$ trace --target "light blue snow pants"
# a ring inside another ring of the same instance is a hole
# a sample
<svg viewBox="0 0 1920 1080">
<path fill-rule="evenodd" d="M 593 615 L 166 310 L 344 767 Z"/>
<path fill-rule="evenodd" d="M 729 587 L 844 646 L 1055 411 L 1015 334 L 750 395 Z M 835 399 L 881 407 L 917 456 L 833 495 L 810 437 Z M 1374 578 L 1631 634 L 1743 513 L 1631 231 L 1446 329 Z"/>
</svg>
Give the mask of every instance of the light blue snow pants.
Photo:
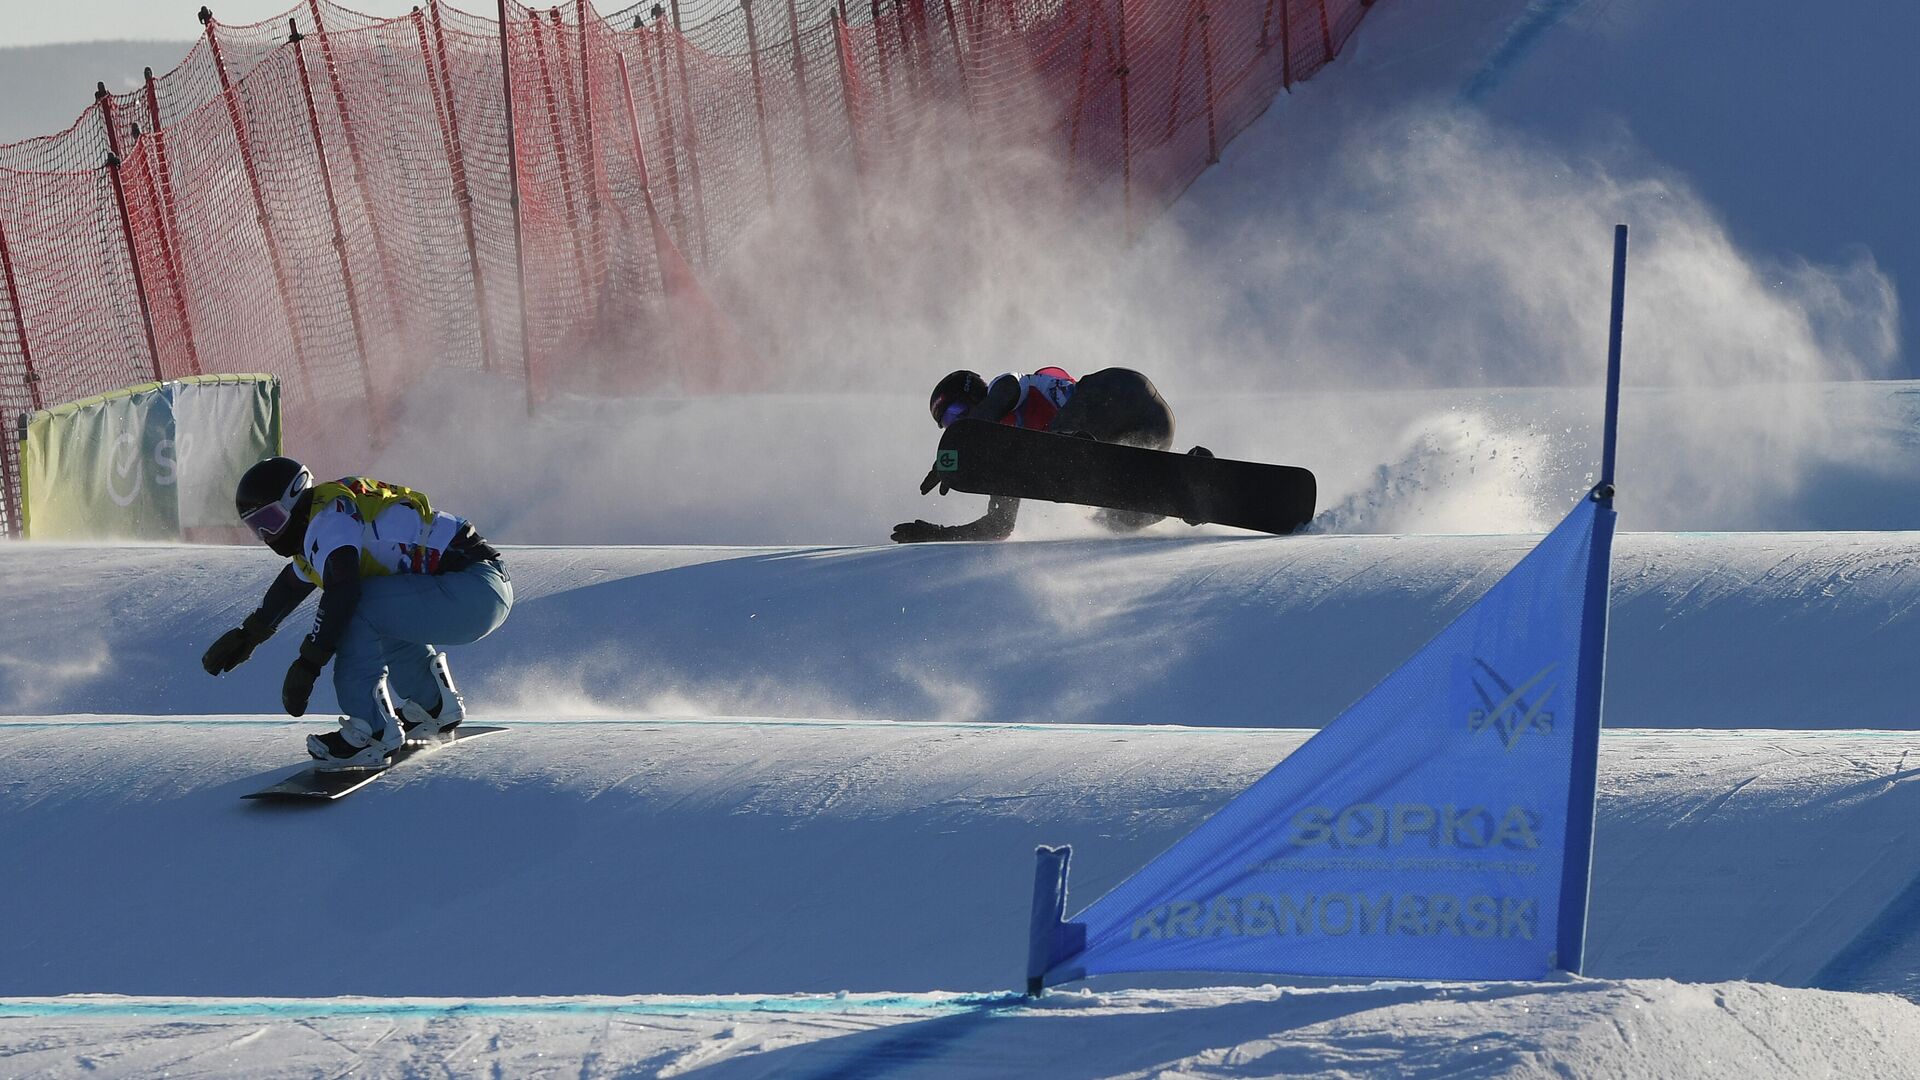
<svg viewBox="0 0 1920 1080">
<path fill-rule="evenodd" d="M 430 710 L 439 705 L 441 694 L 430 667 L 433 645 L 467 644 L 485 637 L 504 622 L 514 601 L 511 581 L 497 563 L 485 560 L 448 575 L 400 575 L 363 579 L 359 602 L 333 658 L 335 689 L 342 712 L 370 721 L 376 731 L 383 725 L 382 715 L 375 703 L 375 691 L 383 674 L 387 676 L 395 708 L 406 698 Z"/>
</svg>

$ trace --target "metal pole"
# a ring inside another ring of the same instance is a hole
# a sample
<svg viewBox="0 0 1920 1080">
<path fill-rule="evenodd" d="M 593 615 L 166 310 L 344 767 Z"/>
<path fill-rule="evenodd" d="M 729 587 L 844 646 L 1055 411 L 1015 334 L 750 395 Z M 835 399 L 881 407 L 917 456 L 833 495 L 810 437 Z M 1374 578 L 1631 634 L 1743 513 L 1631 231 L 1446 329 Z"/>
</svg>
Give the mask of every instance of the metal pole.
<svg viewBox="0 0 1920 1080">
<path fill-rule="evenodd" d="M 844 13 L 837 12 L 830 15 L 835 39 L 835 50 L 842 91 L 842 97 L 849 128 L 856 182 L 864 175 L 865 167 L 858 111 L 855 105 L 855 88 L 854 77 L 849 65 L 850 44 Z"/>
<path fill-rule="evenodd" d="M 640 48 L 642 61 L 645 66 L 656 126 L 664 132 L 668 170 L 669 193 L 673 206 L 671 218 L 676 226 L 679 244 L 684 251 L 688 246 L 688 214 L 683 202 L 679 180 L 680 174 L 676 131 L 671 98 L 671 81 L 666 72 L 666 48 L 664 36 L 664 8 L 657 4 L 653 8 L 655 23 L 651 33 L 641 30 L 640 21 L 637 15 L 635 30 L 640 32 Z M 660 62 L 655 66 L 647 47 L 649 35 L 659 38 Z"/>
<path fill-rule="evenodd" d="M 412 14 L 421 43 L 423 58 L 432 79 L 437 57 L 438 65 L 436 102 L 437 116 L 442 126 L 443 139 L 473 276 L 475 311 L 481 340 L 483 371 L 491 372 L 495 364 L 495 349 L 485 297 L 484 271 L 477 252 L 477 241 L 472 212 L 472 198 L 464 165 L 464 155 L 448 66 L 444 34 L 439 12 L 439 0 L 430 0 L 429 10 L 433 25 L 433 52 L 428 51 L 427 32 L 417 7 Z"/>
<path fill-rule="evenodd" d="M 580 37 L 579 55 L 584 146 L 588 217 L 593 247 L 592 256 L 596 282 L 600 283 L 599 298 L 602 303 L 606 300 L 609 254 L 602 212 L 601 187 L 602 169 L 594 119 L 595 104 L 589 59 L 589 20 L 593 13 L 586 0 L 576 0 L 576 16 Z"/>
<path fill-rule="evenodd" d="M 398 287 L 387 246 L 384 241 L 367 180 L 365 161 L 359 149 L 330 38 L 322 22 L 319 0 L 307 0 L 335 102 L 343 136 L 348 149 L 355 185 L 366 214 L 370 237 L 381 276 L 390 319 L 395 327 L 405 331 L 411 326 L 399 301 L 404 292 Z M 320 131 L 316 121 L 315 130 L 316 143 L 320 142 Z"/>
<path fill-rule="evenodd" d="M 198 354 L 185 295 L 185 277 L 162 213 L 154 226 L 161 250 L 163 267 L 167 274 L 169 291 L 174 301 L 175 315 L 180 324 L 188 359 L 189 374 L 196 375 L 203 373 Z M 158 147 L 157 133 L 149 132 L 147 137 L 156 141 L 144 144 L 150 151 L 142 155 L 144 178 L 150 203 L 157 208 L 161 206 L 163 197 L 155 173 L 153 149 Z M 135 135 L 137 141 L 140 137 L 136 127 Z"/>
<path fill-rule="evenodd" d="M 1120 81 L 1120 117 L 1123 166 L 1123 205 L 1125 238 L 1130 242 L 1133 234 L 1132 147 L 1130 116 L 1130 72 L 1128 60 L 1126 29 L 1127 0 L 1115 0 L 1118 11 L 1117 30 L 1118 66 L 1115 72 Z"/>
<path fill-rule="evenodd" d="M 185 341 L 191 375 L 203 374 L 185 292 L 187 284 L 177 238 L 182 237 L 172 198 L 172 179 L 167 159 L 165 134 L 161 122 L 155 76 L 149 67 L 144 69 L 145 93 L 151 127 L 145 135 L 152 140 L 144 157 L 144 173 L 150 196 L 160 215 L 157 229 L 176 309 Z"/>
<path fill-rule="evenodd" d="M 1604 418 L 1604 438 L 1600 483 L 1610 492 L 1614 479 L 1622 343 L 1628 231 L 1628 225 L 1618 224 L 1615 231 L 1606 400 Z"/>
<path fill-rule="evenodd" d="M 757 128 L 768 205 L 772 206 L 775 201 L 775 184 L 772 160 L 772 154 L 764 98 L 763 79 L 760 64 L 758 38 L 752 12 L 752 0 L 741 0 L 741 8 L 743 13 L 748 43 L 748 55 L 758 127 Z"/>
<path fill-rule="evenodd" d="M 532 364 L 519 178 L 512 72 L 508 39 L 508 0 L 497 0 L 500 53 L 504 96 L 510 188 L 509 204 L 512 209 L 514 252 L 520 321 L 520 334 L 524 375 L 527 389 L 527 406 L 530 416 L 534 410 L 535 390 Z"/>
<path fill-rule="evenodd" d="M 633 143 L 636 168 L 639 176 L 644 207 L 647 214 L 656 249 L 656 258 L 661 274 L 663 292 L 665 289 L 665 268 L 668 263 L 671 240 L 662 224 L 651 189 L 650 174 L 645 154 L 637 112 L 633 99 L 628 66 L 624 54 L 616 53 L 631 138 Z"/>
<path fill-rule="evenodd" d="M 582 250 L 578 214 L 571 173 L 571 163 L 556 97 L 549 58 L 543 35 L 541 21 L 536 14 L 530 24 L 538 60 L 540 81 L 558 168 L 568 233 L 572 240 L 573 260 L 582 290 L 591 288 L 586 256 Z"/>
<path fill-rule="evenodd" d="M 786 0 L 786 4 L 793 54 L 793 67 L 803 124 L 804 142 L 810 170 L 814 164 L 816 153 L 814 125 L 808 88 L 805 55 L 797 13 L 796 0 Z"/>
<path fill-rule="evenodd" d="M 175 238 L 182 235 L 173 198 L 173 186 L 167 148 L 167 141 L 158 100 L 156 80 L 151 66 L 144 69 L 145 91 L 151 127 L 149 133 L 154 139 L 153 165 L 157 172 L 162 211 L 169 231 Z"/>
<path fill-rule="evenodd" d="M 1335 56 L 1331 35 L 1327 7 L 1327 0 L 1319 0 L 1319 19 L 1325 54 L 1325 62 L 1330 62 Z"/>
<path fill-rule="evenodd" d="M 1291 0 L 1279 0 L 1282 64 L 1282 78 L 1283 88 L 1289 91 L 1293 80 L 1291 49 L 1291 29 L 1290 8 Z"/>
<path fill-rule="evenodd" d="M 686 56 L 686 44 L 679 0 L 670 0 L 677 63 L 682 85 L 682 110 L 696 230 L 699 239 L 702 266 L 710 265 L 712 258 L 698 155 L 698 137 L 691 102 L 693 93 L 689 77 Z"/>
<path fill-rule="evenodd" d="M 298 31 L 296 20 L 288 18 L 289 38 L 313 137 L 317 161 L 332 232 L 331 243 L 335 251 L 356 347 L 356 357 L 363 381 L 363 388 L 373 420 L 375 439 L 380 439 L 383 426 L 380 419 L 381 412 L 370 367 L 366 332 L 357 296 L 339 209 L 303 49 L 304 36 Z"/>
<path fill-rule="evenodd" d="M 962 46 L 960 33 L 953 6 L 953 0 L 942 0 L 950 41 L 954 54 L 954 65 L 956 76 L 960 86 L 964 105 L 971 125 L 976 120 L 973 94 L 968 69 L 968 57 Z"/>
<path fill-rule="evenodd" d="M 140 262 L 132 233 L 121 173 L 121 161 L 118 155 L 110 152 L 106 161 L 131 269 L 146 344 L 149 350 L 150 365 L 155 381 L 164 380 L 150 310 L 140 266 Z"/>
<path fill-rule="evenodd" d="M 4 222 L 0 220 L 0 276 L 4 277 L 8 311 L 12 314 L 15 333 L 19 342 L 25 374 L 24 381 L 28 389 L 32 407 L 36 412 L 44 408 L 39 387 L 39 375 L 34 371 L 31 347 L 24 319 L 23 304 L 18 290 L 13 261 L 4 228 Z M 10 524 L 18 520 L 10 516 Z"/>
<path fill-rule="evenodd" d="M 121 170 L 121 157 L 113 97 L 106 90 L 103 83 L 97 83 L 96 100 L 108 136 L 109 152 L 106 161 L 132 277 L 146 343 L 149 350 L 150 367 L 156 382 L 164 379 L 148 297 L 138 251 L 134 238 Z"/>
<path fill-rule="evenodd" d="M 881 22 L 881 0 L 870 0 L 870 24 L 875 48 L 878 79 L 878 111 L 882 119 L 883 135 L 888 145 L 892 145 L 896 134 L 894 128 L 892 81 L 885 34 Z M 850 26 L 847 38 L 851 44 Z"/>
<path fill-rule="evenodd" d="M 1217 134 L 1214 59 L 1210 27 L 1210 13 L 1207 6 L 1207 0 L 1195 0 L 1201 9 L 1196 19 L 1200 23 L 1208 140 L 1208 165 L 1219 161 L 1219 148 Z"/>
<path fill-rule="evenodd" d="M 210 9 L 203 6 L 199 14 L 222 87 L 222 95 L 237 142 L 244 173 L 247 177 L 258 223 L 268 252 L 272 272 L 295 354 L 303 394 L 309 398 L 313 396 L 310 369 L 303 337 L 295 312 L 285 268 L 266 208 L 243 115 L 222 55 Z"/>
</svg>

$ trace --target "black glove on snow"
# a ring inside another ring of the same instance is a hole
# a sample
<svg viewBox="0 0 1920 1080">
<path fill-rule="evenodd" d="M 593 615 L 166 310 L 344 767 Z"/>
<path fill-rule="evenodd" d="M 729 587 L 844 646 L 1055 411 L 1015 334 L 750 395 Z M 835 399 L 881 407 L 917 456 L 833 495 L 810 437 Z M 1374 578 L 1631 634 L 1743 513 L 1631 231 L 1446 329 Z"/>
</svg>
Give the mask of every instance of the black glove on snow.
<svg viewBox="0 0 1920 1080">
<path fill-rule="evenodd" d="M 302 646 L 299 657 L 290 665 L 283 684 L 282 695 L 283 707 L 290 716 L 297 717 L 304 715 L 314 686 L 322 669 L 329 658 L 325 650 L 308 639 Z"/>
<path fill-rule="evenodd" d="M 892 541 L 896 543 L 911 543 L 937 541 L 947 538 L 948 528 L 923 520 L 916 520 L 896 525 L 891 535 Z"/>
<path fill-rule="evenodd" d="M 244 620 L 242 626 L 228 631 L 212 644 L 202 657 L 203 668 L 211 675 L 218 675 L 232 670 L 248 659 L 256 648 L 271 637 L 275 628 L 257 610 Z"/>
</svg>

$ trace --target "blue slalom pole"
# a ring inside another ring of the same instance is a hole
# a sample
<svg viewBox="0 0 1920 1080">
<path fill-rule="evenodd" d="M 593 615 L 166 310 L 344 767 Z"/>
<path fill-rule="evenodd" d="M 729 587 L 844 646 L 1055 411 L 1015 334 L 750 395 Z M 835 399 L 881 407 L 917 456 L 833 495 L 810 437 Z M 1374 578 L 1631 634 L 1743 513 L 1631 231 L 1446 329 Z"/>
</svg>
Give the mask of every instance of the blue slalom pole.
<svg viewBox="0 0 1920 1080">
<path fill-rule="evenodd" d="M 1601 477 L 1590 497 L 1600 505 L 1585 588 L 1587 598 L 1600 597 L 1598 611 L 1589 610 L 1580 641 L 1578 692 L 1574 710 L 1572 769 L 1569 781 L 1568 820 L 1554 966 L 1576 974 L 1582 973 L 1591 881 L 1592 854 L 1597 795 L 1597 752 L 1601 725 L 1611 544 L 1614 527 L 1613 498 L 1621 361 L 1627 225 L 1616 225 Z"/>
<path fill-rule="evenodd" d="M 1615 231 L 1606 401 L 1603 425 L 1603 450 L 1600 483 L 1606 490 L 1602 499 L 1610 499 L 1614 479 L 1620 382 L 1628 226 L 1618 223 Z"/>
</svg>

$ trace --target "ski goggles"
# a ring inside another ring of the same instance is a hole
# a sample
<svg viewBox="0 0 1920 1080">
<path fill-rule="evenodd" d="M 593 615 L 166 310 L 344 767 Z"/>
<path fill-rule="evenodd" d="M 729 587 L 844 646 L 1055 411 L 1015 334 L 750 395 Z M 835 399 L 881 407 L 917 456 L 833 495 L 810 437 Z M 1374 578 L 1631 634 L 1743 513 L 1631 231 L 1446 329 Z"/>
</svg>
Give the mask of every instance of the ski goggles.
<svg viewBox="0 0 1920 1080">
<path fill-rule="evenodd" d="M 284 530 L 292 515 L 287 507 L 278 502 L 266 504 L 242 516 L 242 521 L 251 528 L 264 540 L 270 539 Z"/>
<path fill-rule="evenodd" d="M 963 402 L 950 402 L 935 410 L 934 414 L 936 422 L 939 428 L 944 429 L 963 417 L 969 410 L 969 406 Z"/>
</svg>

